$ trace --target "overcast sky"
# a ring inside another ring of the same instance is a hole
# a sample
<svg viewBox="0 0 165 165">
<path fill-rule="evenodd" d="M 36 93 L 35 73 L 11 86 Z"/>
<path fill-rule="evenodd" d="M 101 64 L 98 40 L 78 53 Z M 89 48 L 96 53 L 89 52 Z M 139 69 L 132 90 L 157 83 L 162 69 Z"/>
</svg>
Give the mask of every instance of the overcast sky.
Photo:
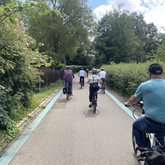
<svg viewBox="0 0 165 165">
<path fill-rule="evenodd" d="M 165 0 L 88 0 L 89 7 L 90 6 L 92 6 L 93 11 L 97 17 L 98 20 L 102 18 L 102 16 L 107 12 L 105 11 L 109 11 L 112 9 L 112 5 L 116 5 L 117 6 L 120 4 L 124 3 L 123 9 L 128 10 L 131 12 L 136 12 L 139 14 L 143 14 L 144 16 L 144 20 L 148 23 L 149 23 L 153 22 L 156 27 L 157 25 L 158 30 L 160 30 L 161 32 L 165 32 L 161 30 L 161 26 L 165 28 Z"/>
</svg>

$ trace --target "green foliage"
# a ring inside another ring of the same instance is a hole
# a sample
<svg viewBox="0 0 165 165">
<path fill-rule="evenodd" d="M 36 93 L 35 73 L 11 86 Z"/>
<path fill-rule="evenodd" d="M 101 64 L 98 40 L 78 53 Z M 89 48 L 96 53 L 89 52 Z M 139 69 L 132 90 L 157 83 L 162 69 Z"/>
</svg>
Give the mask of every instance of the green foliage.
<svg viewBox="0 0 165 165">
<path fill-rule="evenodd" d="M 89 42 L 89 38 L 93 33 L 94 19 L 92 11 L 87 5 L 87 1 L 71 0 L 70 1 L 66 0 L 58 0 L 58 6 L 55 6 L 52 0 L 51 5 L 47 5 L 40 7 L 39 5 L 32 7 L 34 8 L 29 8 L 25 10 L 22 18 L 25 24 L 27 31 L 29 35 L 36 39 L 37 43 L 41 42 L 44 43 L 44 47 L 40 47 L 40 52 L 46 52 L 52 59 L 52 67 L 55 68 L 59 65 L 60 62 L 65 63 L 66 58 L 69 58 L 71 60 L 76 56 L 77 50 L 81 48 L 84 52 Z M 54 7 L 52 10 L 52 3 Z"/>
<path fill-rule="evenodd" d="M 26 34 L 24 30 L 24 26 L 22 21 L 19 21 L 19 15 L 14 12 L 21 11 L 17 8 L 19 5 L 14 7 L 15 3 L 14 0 L 11 4 L 7 4 L 6 7 L 0 6 L 0 30 L 1 28 L 0 37 L 0 93 L 0 128 L 9 131 L 10 129 L 11 134 L 14 134 L 11 129 L 13 128 L 13 132 L 16 129 L 10 125 L 14 125 L 12 121 L 17 113 L 18 107 L 22 106 L 26 107 L 29 106 L 31 98 L 31 90 L 35 85 L 36 82 L 38 82 L 40 73 L 34 66 L 39 66 L 43 64 L 47 65 L 47 57 L 42 55 L 38 51 L 33 49 L 35 44 L 35 40 L 31 37 Z"/>
<path fill-rule="evenodd" d="M 65 64 L 64 64 L 60 62 L 58 66 L 57 65 L 57 70 L 64 70 L 65 68 Z"/>
<path fill-rule="evenodd" d="M 7 134 L 8 134 L 7 140 L 8 142 L 12 140 L 12 139 L 16 137 L 16 136 L 19 132 L 19 129 L 17 127 L 15 122 L 8 117 L 7 119 L 8 125 L 6 129 Z"/>
<path fill-rule="evenodd" d="M 147 59 L 154 60 L 156 60 L 158 62 L 162 61 L 165 62 L 165 35 L 163 34 L 161 34 L 161 37 L 162 39 L 160 44 L 157 44 L 157 48 L 158 47 L 155 51 L 154 49 L 149 53 L 147 55 Z"/>
<path fill-rule="evenodd" d="M 156 27 L 153 23 L 147 24 L 144 20 L 144 19 L 143 15 L 137 15 L 137 13 L 131 13 L 130 15 L 129 11 L 121 9 L 121 4 L 117 9 L 115 8 L 111 11 L 103 16 L 101 20 L 98 24 L 98 33 L 93 43 L 93 46 L 96 53 L 95 54 L 96 58 L 95 59 L 95 64 L 99 65 L 100 67 L 100 64 L 108 64 L 113 61 L 116 63 L 124 62 L 136 61 L 137 63 L 140 62 L 145 62 L 147 53 L 151 52 L 151 50 L 156 50 L 158 46 L 157 44 L 161 42 L 161 36 L 160 36 Z M 106 61 L 105 59 L 106 56 Z"/>
<path fill-rule="evenodd" d="M 107 65 L 100 66 L 104 68 L 107 73 L 106 80 L 107 85 L 112 88 L 121 93 L 129 97 L 134 94 L 138 86 L 143 82 L 149 80 L 148 75 L 146 70 L 153 61 L 149 61 L 145 63 L 124 63 Z M 165 65 L 162 61 L 160 64 L 163 68 L 163 70 Z"/>
</svg>

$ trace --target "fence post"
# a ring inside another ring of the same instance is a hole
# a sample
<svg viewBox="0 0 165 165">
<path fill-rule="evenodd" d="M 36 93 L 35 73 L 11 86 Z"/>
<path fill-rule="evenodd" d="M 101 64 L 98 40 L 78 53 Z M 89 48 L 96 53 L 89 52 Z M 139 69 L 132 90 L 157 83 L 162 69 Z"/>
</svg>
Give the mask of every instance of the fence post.
<svg viewBox="0 0 165 165">
<path fill-rule="evenodd" d="M 39 92 L 41 89 L 41 81 L 39 79 Z M 41 80 L 41 76 L 40 74 L 40 78 Z"/>
</svg>

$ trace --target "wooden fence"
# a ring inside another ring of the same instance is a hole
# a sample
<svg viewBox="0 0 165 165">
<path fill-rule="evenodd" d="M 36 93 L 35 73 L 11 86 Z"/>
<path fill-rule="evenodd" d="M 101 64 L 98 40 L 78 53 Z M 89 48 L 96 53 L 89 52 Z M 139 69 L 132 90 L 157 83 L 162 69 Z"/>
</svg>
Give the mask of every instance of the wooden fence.
<svg viewBox="0 0 165 165">
<path fill-rule="evenodd" d="M 44 88 L 42 87 L 48 86 L 52 83 L 55 83 L 57 80 L 62 79 L 63 79 L 63 77 L 64 71 L 54 71 L 50 68 L 49 68 L 42 66 L 38 68 L 40 70 L 45 74 L 41 76 L 41 77 L 44 82 L 41 82 L 37 83 L 37 87 L 40 88 Z"/>
</svg>

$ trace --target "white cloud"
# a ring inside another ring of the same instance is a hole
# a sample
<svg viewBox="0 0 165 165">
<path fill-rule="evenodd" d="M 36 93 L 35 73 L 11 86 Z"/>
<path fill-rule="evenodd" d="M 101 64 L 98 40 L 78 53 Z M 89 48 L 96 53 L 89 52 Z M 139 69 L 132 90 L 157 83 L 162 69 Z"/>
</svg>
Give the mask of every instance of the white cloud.
<svg viewBox="0 0 165 165">
<path fill-rule="evenodd" d="M 112 10 L 112 5 L 106 5 L 108 6 L 102 5 L 100 6 L 94 10 L 94 14 L 96 15 L 97 20 L 100 20 L 103 16 L 104 14 L 105 16 L 106 12 L 108 12 Z"/>
<path fill-rule="evenodd" d="M 106 15 L 106 12 L 112 10 L 112 7 L 113 5 L 118 6 L 118 5 L 123 3 L 125 5 L 121 7 L 123 8 L 122 9 L 128 10 L 131 12 L 136 12 L 144 15 L 144 18 L 147 23 L 151 23 L 153 22 L 156 27 L 160 30 L 160 26 L 165 27 L 165 22 L 163 16 L 164 18 L 165 12 L 165 0 L 107 0 L 107 1 L 109 4 L 105 6 L 106 5 L 102 5 L 97 8 L 94 10 L 94 14 L 95 14 L 98 20 L 100 20 L 105 13 Z"/>
</svg>

